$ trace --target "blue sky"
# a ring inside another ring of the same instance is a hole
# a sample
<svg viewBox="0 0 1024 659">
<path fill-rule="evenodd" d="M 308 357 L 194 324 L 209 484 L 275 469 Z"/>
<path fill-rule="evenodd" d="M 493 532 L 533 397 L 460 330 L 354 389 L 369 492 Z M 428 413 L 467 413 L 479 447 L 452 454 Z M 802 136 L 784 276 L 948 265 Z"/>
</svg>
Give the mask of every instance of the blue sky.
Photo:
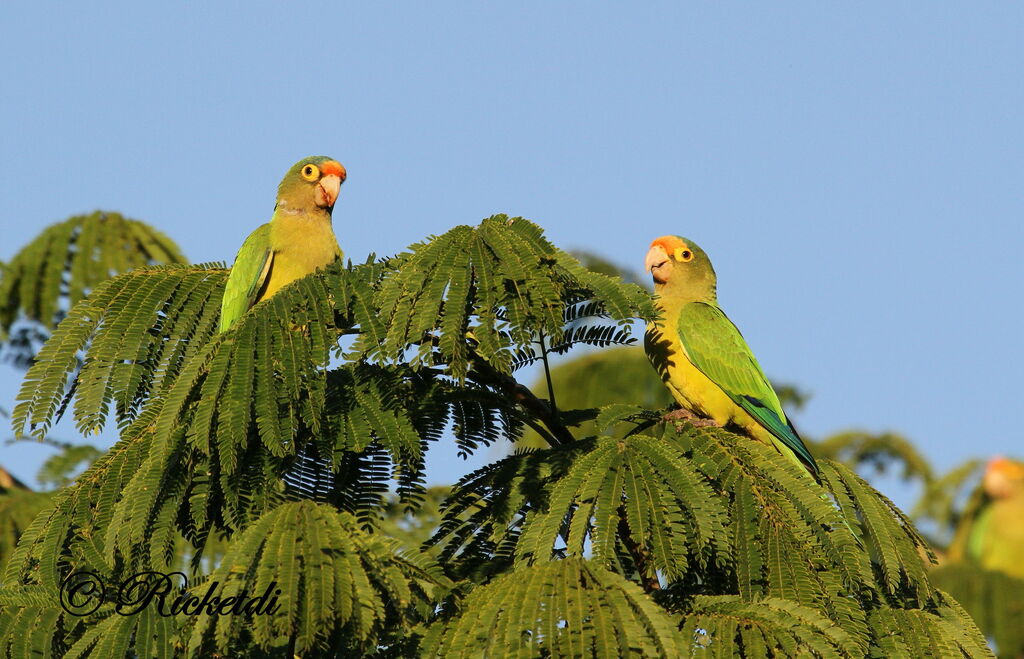
<svg viewBox="0 0 1024 659">
<path fill-rule="evenodd" d="M 189 9 L 137 2 L 55 8 L 41 3 L 5 3 L 0 12 L 0 78 L 4 80 L 0 259 L 7 259 L 46 225 L 94 208 L 116 210 L 159 227 L 179 242 L 191 261 L 231 260 L 246 234 L 269 218 L 276 184 L 293 161 L 310 154 L 334 155 L 350 172 L 335 212 L 335 230 L 348 257 L 394 253 L 429 234 L 500 212 L 533 218 L 562 247 L 587 249 L 639 270 L 650 239 L 669 232 L 688 236 L 709 251 L 719 274 L 720 301 L 774 379 L 797 383 L 814 394 L 795 422 L 812 437 L 850 427 L 903 432 L 944 469 L 970 456 L 1023 452 L 1021 425 L 1006 420 L 1019 404 L 1024 187 L 1023 5 L 1015 3 L 864 3 L 854 9 L 834 3 L 517 3 L 514 7 L 480 3 L 217 3 Z M 0 464 L 29 480 L 48 451 L 37 445 L 0 446 Z M 11 408 L 20 372 L 0 365 L 0 406 Z M 449 482 L 463 472 L 456 460 L 433 466 L 432 480 Z"/>
</svg>

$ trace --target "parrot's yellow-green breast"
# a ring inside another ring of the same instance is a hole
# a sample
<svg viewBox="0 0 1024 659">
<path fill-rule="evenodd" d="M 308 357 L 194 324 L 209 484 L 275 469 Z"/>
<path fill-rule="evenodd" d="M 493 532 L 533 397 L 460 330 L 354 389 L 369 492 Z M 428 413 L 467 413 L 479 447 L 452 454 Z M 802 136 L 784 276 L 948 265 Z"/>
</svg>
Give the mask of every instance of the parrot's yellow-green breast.
<svg viewBox="0 0 1024 659">
<path fill-rule="evenodd" d="M 275 246 L 274 260 L 261 296 L 256 301 L 269 298 L 286 285 L 332 263 L 343 255 L 330 223 L 299 217 L 283 216 L 270 224 L 271 244 Z"/>
</svg>

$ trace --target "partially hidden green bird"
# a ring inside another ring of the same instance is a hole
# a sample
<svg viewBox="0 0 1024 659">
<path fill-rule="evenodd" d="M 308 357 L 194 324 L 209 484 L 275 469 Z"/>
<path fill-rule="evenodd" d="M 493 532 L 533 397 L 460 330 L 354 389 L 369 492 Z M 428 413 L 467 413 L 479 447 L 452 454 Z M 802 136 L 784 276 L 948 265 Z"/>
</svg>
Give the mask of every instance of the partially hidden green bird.
<svg viewBox="0 0 1024 659">
<path fill-rule="evenodd" d="M 952 562 L 968 560 L 988 570 L 1000 571 L 1019 579 L 1024 579 L 1024 463 L 999 456 L 992 459 L 987 465 L 979 491 L 975 493 L 968 505 L 950 547 L 949 557 Z"/>
<path fill-rule="evenodd" d="M 738 329 L 717 305 L 716 274 L 706 253 L 693 242 L 679 236 L 667 235 L 652 241 L 645 260 L 645 270 L 651 273 L 655 285 L 656 303 L 662 314 L 660 319 L 649 324 L 645 336 L 645 349 L 652 364 L 675 399 L 683 408 L 682 412 L 698 425 L 713 423 L 736 428 L 753 438 L 775 447 L 781 454 L 800 465 L 817 479 L 818 465 L 787 418 L 777 395 Z"/>
<path fill-rule="evenodd" d="M 275 209 L 270 222 L 262 225 L 250 234 L 241 247 L 232 266 L 222 301 L 219 330 L 224 333 L 253 305 L 272 296 L 284 286 L 344 257 L 332 228 L 332 211 L 348 172 L 337 160 L 323 156 L 313 156 L 302 159 L 289 169 L 278 187 Z"/>
</svg>

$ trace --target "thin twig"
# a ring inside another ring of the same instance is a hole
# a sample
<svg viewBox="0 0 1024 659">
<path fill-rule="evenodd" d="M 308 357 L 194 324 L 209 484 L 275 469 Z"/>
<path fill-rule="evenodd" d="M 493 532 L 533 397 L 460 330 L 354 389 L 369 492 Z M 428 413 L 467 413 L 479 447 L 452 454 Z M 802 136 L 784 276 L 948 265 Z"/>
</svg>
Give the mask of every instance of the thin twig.
<svg viewBox="0 0 1024 659">
<path fill-rule="evenodd" d="M 545 344 L 543 331 L 539 331 L 539 342 L 541 349 L 541 353 L 547 385 L 551 410 L 552 413 L 557 420 L 558 414 L 549 363 L 547 350 Z"/>
<path fill-rule="evenodd" d="M 655 572 L 650 569 L 648 552 L 632 538 L 627 520 L 627 515 L 624 502 L 618 509 L 618 533 L 626 550 L 631 556 L 643 589 L 649 594 L 657 590 L 661 590 L 661 585 Z M 652 574 L 647 574 L 648 570 Z"/>
</svg>

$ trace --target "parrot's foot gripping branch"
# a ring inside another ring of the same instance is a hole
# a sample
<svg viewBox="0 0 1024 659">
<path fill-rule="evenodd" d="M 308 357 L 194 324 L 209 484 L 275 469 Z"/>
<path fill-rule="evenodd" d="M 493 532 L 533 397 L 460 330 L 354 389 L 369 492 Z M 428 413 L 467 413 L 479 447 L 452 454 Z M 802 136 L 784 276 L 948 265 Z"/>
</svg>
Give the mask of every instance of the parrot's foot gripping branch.
<svg viewBox="0 0 1024 659">
<path fill-rule="evenodd" d="M 662 418 L 666 421 L 677 421 L 684 420 L 696 427 L 721 427 L 714 420 L 701 417 L 686 408 L 681 408 L 665 414 Z"/>
</svg>

